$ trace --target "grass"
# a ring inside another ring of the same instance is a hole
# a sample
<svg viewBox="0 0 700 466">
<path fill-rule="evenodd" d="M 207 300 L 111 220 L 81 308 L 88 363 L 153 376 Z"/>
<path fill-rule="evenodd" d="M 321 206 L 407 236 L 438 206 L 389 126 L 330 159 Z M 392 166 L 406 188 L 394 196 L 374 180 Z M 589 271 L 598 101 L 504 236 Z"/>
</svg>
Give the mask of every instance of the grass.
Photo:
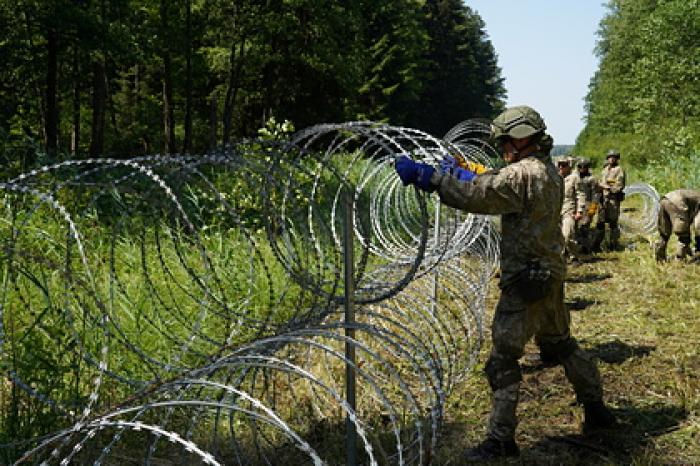
<svg viewBox="0 0 700 466">
<path fill-rule="evenodd" d="M 493 464 L 640 465 L 663 464 L 700 464 L 700 351 L 697 339 L 700 332 L 700 287 L 697 280 L 700 265 L 674 262 L 656 265 L 648 242 L 629 245 L 632 249 L 602 254 L 597 261 L 570 267 L 566 287 L 567 301 L 572 311 L 572 330 L 582 347 L 596 355 L 603 380 L 606 399 L 620 421 L 619 429 L 588 437 L 581 433 L 582 409 L 575 405 L 573 392 L 560 367 L 545 368 L 527 358 L 538 352 L 531 342 L 522 361 L 524 376 L 518 413 L 520 422 L 516 438 L 522 450 L 520 459 Z M 490 346 L 488 342 L 482 352 L 481 365 L 474 368 L 474 374 L 451 396 L 435 465 L 463 465 L 460 457 L 465 449 L 478 443 L 485 435 L 490 405 L 488 384 L 481 371 Z M 488 311 L 493 313 L 495 293 Z"/>
</svg>

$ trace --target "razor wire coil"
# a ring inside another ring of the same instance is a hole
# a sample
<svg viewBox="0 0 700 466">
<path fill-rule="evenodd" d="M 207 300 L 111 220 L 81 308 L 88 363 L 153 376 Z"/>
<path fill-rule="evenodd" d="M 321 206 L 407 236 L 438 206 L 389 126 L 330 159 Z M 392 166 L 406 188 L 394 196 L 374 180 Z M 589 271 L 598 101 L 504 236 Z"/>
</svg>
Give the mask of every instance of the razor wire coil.
<svg viewBox="0 0 700 466">
<path fill-rule="evenodd" d="M 622 229 L 628 234 L 638 234 L 649 235 L 656 231 L 660 205 L 660 196 L 654 187 L 650 184 L 638 182 L 625 187 L 624 192 L 626 201 L 625 204 L 633 203 L 634 207 L 624 207 L 621 209 L 619 222 Z"/>
<path fill-rule="evenodd" d="M 414 129 L 361 122 L 313 126 L 297 133 L 289 142 L 245 141 L 213 153 L 196 156 L 156 156 L 73 160 L 38 168 L 3 183 L 2 254 L 3 275 L 0 296 L 0 352 L 5 374 L 0 390 L 18 402 L 15 418 L 0 412 L 0 453 L 7 461 L 49 464 L 107 464 L 125 456 L 148 464 L 173 457 L 209 464 L 267 464 L 279 462 L 281 447 L 293 462 L 303 459 L 322 465 L 332 461 L 343 415 L 356 426 L 367 464 L 426 464 L 435 448 L 447 396 L 476 360 L 483 336 L 484 306 L 488 284 L 498 260 L 498 235 L 489 218 L 440 207 L 437 199 L 402 186 L 392 167 L 397 156 L 406 155 L 435 165 L 451 155 L 492 167 L 495 157 L 482 122 L 464 122 L 440 139 Z M 356 313 L 355 338 L 344 337 L 342 230 L 344 192 L 353 197 Z M 356 412 L 344 400 L 342 368 L 353 363 L 361 389 Z M 357 349 L 357 362 L 348 361 L 340 349 L 348 342 Z"/>
</svg>

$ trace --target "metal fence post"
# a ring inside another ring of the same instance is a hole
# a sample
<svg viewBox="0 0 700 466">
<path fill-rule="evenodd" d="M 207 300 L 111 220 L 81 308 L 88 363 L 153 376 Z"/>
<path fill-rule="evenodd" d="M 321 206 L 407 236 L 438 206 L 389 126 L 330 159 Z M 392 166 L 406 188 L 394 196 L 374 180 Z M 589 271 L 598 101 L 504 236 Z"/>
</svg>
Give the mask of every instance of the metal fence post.
<svg viewBox="0 0 700 466">
<path fill-rule="evenodd" d="M 348 339 L 345 344 L 346 366 L 346 400 L 349 406 L 356 412 L 356 383 L 355 360 L 355 347 L 352 341 L 355 337 L 355 330 L 353 326 L 355 322 L 354 299 L 354 250 L 353 246 L 354 240 L 353 230 L 354 226 L 354 206 L 352 193 L 346 188 L 344 197 L 345 205 L 344 228 L 344 246 L 343 250 L 344 256 L 344 308 L 345 334 Z M 355 423 L 347 415 L 346 420 L 346 466 L 357 466 L 357 435 Z"/>
<path fill-rule="evenodd" d="M 435 202 L 435 211 L 434 234 L 434 242 L 433 249 L 437 251 L 440 234 L 440 229 L 441 203 L 438 198 Z M 433 290 L 431 307 L 431 311 L 434 316 L 437 311 L 439 279 L 439 274 L 437 266 L 433 273 Z"/>
</svg>

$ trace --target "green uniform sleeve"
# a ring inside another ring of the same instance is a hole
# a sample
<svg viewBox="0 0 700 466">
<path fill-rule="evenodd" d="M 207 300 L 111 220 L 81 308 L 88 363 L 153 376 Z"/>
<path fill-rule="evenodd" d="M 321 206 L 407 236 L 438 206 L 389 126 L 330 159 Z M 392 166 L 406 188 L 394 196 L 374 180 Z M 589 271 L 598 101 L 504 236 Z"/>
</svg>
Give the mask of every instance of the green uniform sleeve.
<svg viewBox="0 0 700 466">
<path fill-rule="evenodd" d="M 503 169 L 488 171 L 478 176 L 471 182 L 462 182 L 449 175 L 440 173 L 436 170 L 431 179 L 431 183 L 437 186 L 437 191 L 442 202 L 448 206 L 472 213 L 492 215 L 522 212 L 524 208 L 524 185 L 521 174 L 507 167 Z"/>
</svg>

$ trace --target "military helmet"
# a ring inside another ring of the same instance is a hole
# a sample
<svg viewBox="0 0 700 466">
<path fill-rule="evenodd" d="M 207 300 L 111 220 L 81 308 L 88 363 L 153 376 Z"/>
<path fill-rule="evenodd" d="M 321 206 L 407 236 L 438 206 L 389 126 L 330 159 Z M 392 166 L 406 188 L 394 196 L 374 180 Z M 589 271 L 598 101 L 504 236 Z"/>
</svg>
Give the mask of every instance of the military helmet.
<svg viewBox="0 0 700 466">
<path fill-rule="evenodd" d="M 579 157 L 576 163 L 577 167 L 584 168 L 590 168 L 591 164 L 591 160 L 585 157 Z"/>
<path fill-rule="evenodd" d="M 572 157 L 566 156 L 561 156 L 556 159 L 556 165 L 558 166 L 563 165 L 572 166 Z"/>
<path fill-rule="evenodd" d="M 620 157 L 620 152 L 614 149 L 610 149 L 607 154 L 606 157 L 606 158 L 613 157 L 617 159 L 621 158 Z"/>
<path fill-rule="evenodd" d="M 528 106 L 522 106 L 509 107 L 494 119 L 491 126 L 492 134 L 495 139 L 500 139 L 506 137 L 520 139 L 543 133 L 546 128 L 544 121 L 537 111 Z"/>
</svg>

